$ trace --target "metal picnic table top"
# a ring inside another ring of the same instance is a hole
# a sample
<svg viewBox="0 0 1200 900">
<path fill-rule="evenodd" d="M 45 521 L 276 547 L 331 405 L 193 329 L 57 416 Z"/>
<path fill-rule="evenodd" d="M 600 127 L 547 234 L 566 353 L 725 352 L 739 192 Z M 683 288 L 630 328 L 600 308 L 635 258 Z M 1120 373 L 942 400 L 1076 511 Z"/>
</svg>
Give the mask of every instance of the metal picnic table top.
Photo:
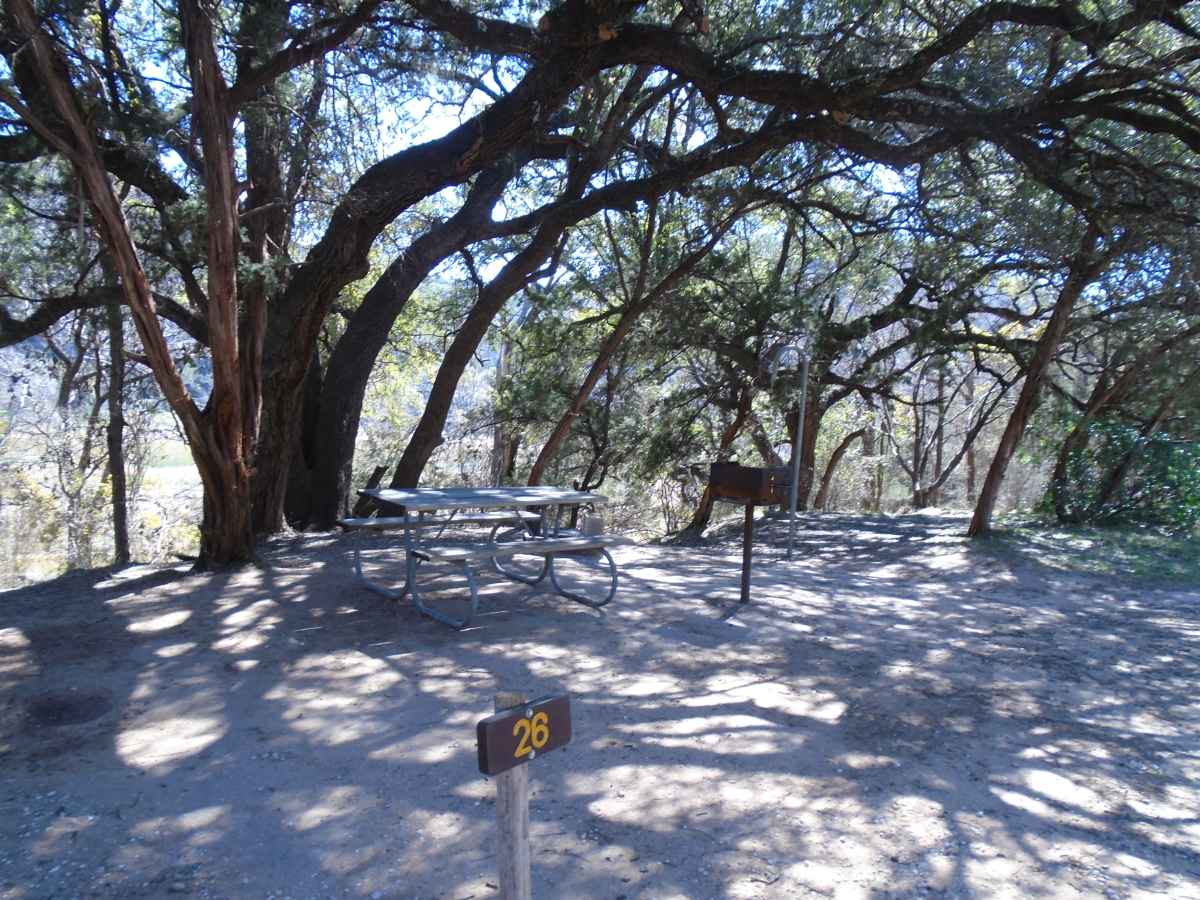
<svg viewBox="0 0 1200 900">
<path fill-rule="evenodd" d="M 464 488 L 421 488 L 401 489 L 387 488 L 360 490 L 359 494 L 389 505 L 402 507 L 409 512 L 426 512 L 439 510 L 472 508 L 485 509 L 542 506 L 573 506 L 587 504 L 601 505 L 607 502 L 607 497 L 595 493 L 549 486 L 528 486 L 522 487 Z"/>
</svg>

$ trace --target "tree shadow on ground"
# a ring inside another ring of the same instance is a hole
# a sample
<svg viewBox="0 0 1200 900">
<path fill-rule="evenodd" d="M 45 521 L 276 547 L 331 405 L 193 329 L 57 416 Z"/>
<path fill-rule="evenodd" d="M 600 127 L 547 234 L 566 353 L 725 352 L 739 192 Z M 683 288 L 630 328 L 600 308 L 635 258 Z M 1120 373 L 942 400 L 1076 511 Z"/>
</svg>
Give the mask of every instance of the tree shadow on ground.
<svg viewBox="0 0 1200 900">
<path fill-rule="evenodd" d="M 488 896 L 494 883 L 492 788 L 475 768 L 473 730 L 497 689 L 572 693 L 574 744 L 533 764 L 534 876 L 543 896 L 952 896 L 1189 895 L 1200 880 L 1200 757 L 1194 745 L 1200 613 L 1181 593 L 1142 592 L 967 547 L 957 518 L 806 517 L 793 561 L 782 559 L 787 523 L 766 523 L 759 530 L 753 603 L 725 622 L 719 613 L 737 591 L 740 550 L 732 533 L 701 548 L 627 548 L 619 553 L 623 586 L 604 614 L 488 577 L 481 626 L 458 634 L 359 588 L 350 577 L 349 544 L 324 534 L 276 541 L 265 549 L 266 568 L 204 576 L 169 573 L 122 581 L 72 577 L 0 597 L 5 712 L 0 739 L 6 772 L 17 773 L 3 798 L 6 896 L 138 894 Z M 94 721 L 64 726 L 30 724 L 30 700 L 73 685 L 108 691 L 112 708 Z M 367 542 L 377 561 L 388 539 Z"/>
</svg>

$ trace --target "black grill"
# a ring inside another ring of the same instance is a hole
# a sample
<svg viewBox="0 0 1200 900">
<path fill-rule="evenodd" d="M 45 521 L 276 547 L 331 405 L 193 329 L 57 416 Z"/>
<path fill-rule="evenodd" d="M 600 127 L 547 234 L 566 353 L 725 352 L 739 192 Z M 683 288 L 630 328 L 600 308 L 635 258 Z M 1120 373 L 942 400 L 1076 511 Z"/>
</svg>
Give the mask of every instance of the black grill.
<svg viewBox="0 0 1200 900">
<path fill-rule="evenodd" d="M 786 467 L 747 467 L 731 462 L 717 462 L 710 465 L 709 486 L 714 497 L 750 504 L 777 505 L 787 505 L 791 480 L 790 468 Z"/>
</svg>

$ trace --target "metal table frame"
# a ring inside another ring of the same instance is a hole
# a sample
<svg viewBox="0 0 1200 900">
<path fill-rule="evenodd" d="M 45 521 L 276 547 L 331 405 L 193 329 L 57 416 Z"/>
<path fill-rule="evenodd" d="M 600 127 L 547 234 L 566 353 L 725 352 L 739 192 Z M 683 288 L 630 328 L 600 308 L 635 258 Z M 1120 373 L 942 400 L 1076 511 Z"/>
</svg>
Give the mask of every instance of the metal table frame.
<svg viewBox="0 0 1200 900">
<path fill-rule="evenodd" d="M 398 591 L 365 577 L 357 547 L 355 553 L 355 570 L 359 581 L 370 590 L 397 601 L 408 595 L 419 612 L 451 627 L 462 628 L 471 618 L 456 619 L 422 602 L 417 586 L 416 575 L 421 547 L 420 534 L 424 527 L 441 524 L 438 535 L 454 522 L 455 514 L 464 509 L 492 510 L 537 508 L 540 513 L 540 534 L 547 538 L 561 535 L 560 520 L 563 509 L 582 506 L 598 506 L 607 503 L 607 498 L 600 494 L 546 486 L 534 487 L 369 489 L 359 491 L 359 495 L 372 499 L 383 506 L 399 509 L 404 520 L 405 583 Z M 594 608 L 604 607 L 612 598 L 617 588 L 617 573 L 615 561 L 605 548 L 597 551 L 610 567 L 611 583 L 607 596 L 599 602 L 562 588 L 554 568 L 554 552 L 544 555 L 541 572 L 535 577 L 505 570 L 494 556 L 490 560 L 492 568 L 504 577 L 531 586 L 539 585 L 548 575 L 555 593 Z M 478 606 L 478 587 L 468 560 L 461 563 L 471 596 L 471 615 Z M 425 515 L 438 511 L 450 511 L 449 520 L 426 524 Z M 489 537 L 489 543 L 493 543 L 500 525 L 496 524 Z"/>
</svg>

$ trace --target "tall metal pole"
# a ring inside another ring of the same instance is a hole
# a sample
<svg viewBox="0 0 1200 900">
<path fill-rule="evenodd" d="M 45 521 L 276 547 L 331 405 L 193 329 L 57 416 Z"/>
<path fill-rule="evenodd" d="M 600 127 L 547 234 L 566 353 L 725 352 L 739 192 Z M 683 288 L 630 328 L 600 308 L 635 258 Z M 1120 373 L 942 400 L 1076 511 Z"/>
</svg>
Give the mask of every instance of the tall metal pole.
<svg viewBox="0 0 1200 900">
<path fill-rule="evenodd" d="M 800 379 L 801 385 L 798 412 L 792 455 L 792 474 L 789 495 L 789 530 L 786 559 L 792 560 L 796 521 L 800 468 L 805 419 L 809 364 L 809 359 L 806 354 L 801 357 Z"/>
</svg>

